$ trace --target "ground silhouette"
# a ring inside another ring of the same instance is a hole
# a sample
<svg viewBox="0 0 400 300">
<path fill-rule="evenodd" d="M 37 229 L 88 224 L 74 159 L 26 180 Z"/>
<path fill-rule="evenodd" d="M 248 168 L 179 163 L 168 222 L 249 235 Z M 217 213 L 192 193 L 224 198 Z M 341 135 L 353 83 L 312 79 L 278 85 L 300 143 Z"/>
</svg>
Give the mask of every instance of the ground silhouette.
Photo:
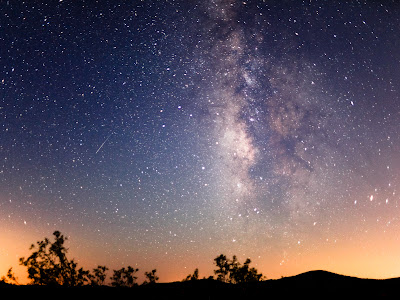
<svg viewBox="0 0 400 300">
<path fill-rule="evenodd" d="M 387 279 L 383 280 L 365 279 L 340 275 L 324 271 L 312 271 L 297 275 L 279 279 L 237 284 L 227 283 L 212 279 L 192 280 L 177 282 L 140 285 L 129 288 L 102 286 L 85 286 L 75 287 L 26 285 L 22 286 L 0 283 L 0 293 L 5 294 L 9 293 L 13 295 L 26 296 L 41 295 L 49 293 L 72 297 L 128 297 L 132 299 L 226 299 L 266 299 L 300 297 L 327 299 L 353 298 L 358 299 L 381 299 L 398 297 L 400 293 L 400 278 Z"/>
</svg>

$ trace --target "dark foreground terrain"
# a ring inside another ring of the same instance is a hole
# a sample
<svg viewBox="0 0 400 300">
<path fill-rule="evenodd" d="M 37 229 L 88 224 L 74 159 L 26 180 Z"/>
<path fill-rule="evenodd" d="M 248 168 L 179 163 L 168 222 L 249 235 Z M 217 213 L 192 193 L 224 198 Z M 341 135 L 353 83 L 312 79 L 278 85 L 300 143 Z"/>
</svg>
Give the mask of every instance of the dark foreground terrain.
<svg viewBox="0 0 400 300">
<path fill-rule="evenodd" d="M 95 287 L 88 286 L 72 288 L 37 286 L 16 286 L 4 284 L 0 284 L 0 299 L 7 294 L 11 296 L 23 296 L 36 298 L 40 297 L 45 299 L 52 298 L 66 297 L 93 299 L 106 297 L 114 299 L 121 296 L 125 299 L 249 299 L 282 299 L 304 297 L 310 298 L 325 299 L 333 298 L 338 299 L 342 298 L 367 299 L 399 299 L 400 293 L 400 278 L 387 279 L 383 280 L 366 279 L 344 276 L 324 271 L 311 271 L 291 277 L 248 284 L 232 285 L 213 280 L 202 280 L 182 282 L 164 283 L 158 283 L 153 285 L 139 286 L 133 288 Z"/>
</svg>

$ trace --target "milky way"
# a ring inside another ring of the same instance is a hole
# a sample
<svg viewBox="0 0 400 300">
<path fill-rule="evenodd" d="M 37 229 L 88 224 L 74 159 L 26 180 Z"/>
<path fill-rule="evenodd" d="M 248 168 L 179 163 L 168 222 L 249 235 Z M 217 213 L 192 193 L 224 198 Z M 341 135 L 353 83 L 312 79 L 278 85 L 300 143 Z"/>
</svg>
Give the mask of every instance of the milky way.
<svg viewBox="0 0 400 300">
<path fill-rule="evenodd" d="M 250 257 L 258 268 L 272 279 L 317 268 L 352 275 L 386 277 L 400 275 L 400 265 L 391 259 L 399 253 L 397 234 L 400 226 L 398 196 L 400 161 L 399 116 L 399 6 L 396 2 L 354 1 L 210 1 L 149 1 L 128 3 L 71 1 L 24 3 L 10 0 L 1 7 L 0 32 L 1 104 L 0 224 L 5 233 L 0 238 L 0 273 L 18 264 L 18 257 L 27 252 L 29 244 L 58 230 L 70 236 L 70 248 L 81 264 L 90 268 L 102 263 L 114 268 L 132 264 L 144 271 L 157 267 L 162 281 L 179 280 L 199 266 L 201 276 L 212 275 L 212 259 L 221 253 L 236 254 L 241 260 Z"/>
<path fill-rule="evenodd" d="M 207 98 L 206 105 L 213 123 L 211 126 L 215 136 L 216 152 L 214 161 L 221 177 L 218 187 L 224 191 L 215 197 L 223 202 L 220 208 L 229 213 L 227 219 L 232 220 L 232 214 L 248 217 L 247 213 L 239 212 L 243 206 L 260 214 L 259 207 L 267 199 L 257 199 L 257 191 L 264 188 L 264 194 L 270 188 L 279 188 L 284 194 L 286 209 L 292 217 L 298 214 L 312 213 L 315 203 L 323 201 L 318 193 L 321 189 L 326 189 L 327 166 L 321 166 L 318 162 L 335 151 L 329 143 L 333 136 L 328 137 L 327 127 L 329 123 L 336 122 L 334 97 L 323 95 L 321 88 L 314 87 L 319 76 L 318 68 L 303 59 L 290 63 L 270 56 L 263 58 L 258 49 L 263 40 L 254 36 L 247 36 L 235 13 L 235 3 L 227 1 L 214 1 L 210 7 L 211 28 L 205 28 L 209 32 L 214 32 L 206 47 L 210 49 L 205 59 L 211 62 L 211 81 L 204 88 L 210 94 Z M 264 176 L 259 176 L 252 170 L 258 167 Z M 262 164 L 269 161 L 267 165 Z"/>
</svg>

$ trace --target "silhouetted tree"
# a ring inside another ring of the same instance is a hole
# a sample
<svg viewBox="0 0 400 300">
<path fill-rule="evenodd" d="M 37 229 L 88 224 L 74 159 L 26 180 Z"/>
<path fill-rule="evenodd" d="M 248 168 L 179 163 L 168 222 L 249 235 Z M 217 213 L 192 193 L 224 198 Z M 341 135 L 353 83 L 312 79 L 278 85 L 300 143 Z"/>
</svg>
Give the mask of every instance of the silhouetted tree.
<svg viewBox="0 0 400 300">
<path fill-rule="evenodd" d="M 99 286 L 104 284 L 106 277 L 106 271 L 109 269 L 105 266 L 101 266 L 99 265 L 98 267 L 93 269 L 93 274 L 89 274 L 89 277 L 91 285 Z"/>
<path fill-rule="evenodd" d="M 231 261 L 227 260 L 229 261 L 229 282 L 235 283 L 234 276 L 235 278 L 235 273 L 237 273 L 240 266 L 240 263 L 238 261 L 236 256 L 234 254 L 233 257 Z"/>
<path fill-rule="evenodd" d="M 256 269 L 254 268 L 249 268 L 249 265 L 252 261 L 248 258 L 242 266 L 237 262 L 231 265 L 230 279 L 232 283 L 238 283 L 249 282 L 260 281 L 262 277 L 262 274 L 258 274 Z M 234 258 L 236 259 L 235 255 Z"/>
<path fill-rule="evenodd" d="M 217 280 L 225 282 L 229 282 L 230 263 L 228 259 L 227 259 L 225 255 L 221 254 L 221 255 L 215 258 L 214 261 L 216 265 L 219 268 L 216 270 L 214 270 L 215 275 L 217 275 Z"/>
<path fill-rule="evenodd" d="M 221 255 L 214 259 L 215 263 L 218 268 L 217 270 L 214 270 L 214 272 L 217 276 L 217 280 L 225 282 L 236 283 L 240 283 L 258 281 L 262 280 L 262 273 L 258 274 L 257 269 L 248 267 L 252 261 L 248 258 L 243 265 L 239 263 L 236 256 L 233 256 L 232 260 L 227 259 L 225 255 L 221 254 Z"/>
<path fill-rule="evenodd" d="M 193 274 L 189 274 L 183 281 L 189 281 L 198 280 L 199 276 L 199 271 L 197 267 L 196 269 L 195 269 Z"/>
<path fill-rule="evenodd" d="M 139 271 L 139 269 L 128 266 L 127 268 L 124 267 L 118 270 L 113 270 L 114 273 L 112 277 L 110 277 L 112 281 L 111 284 L 115 287 L 132 287 L 137 285 L 136 281 L 137 277 L 133 275 Z"/>
<path fill-rule="evenodd" d="M 59 231 L 55 231 L 53 234 L 55 238 L 55 240 L 52 244 L 47 237 L 43 240 L 31 245 L 30 250 L 35 250 L 26 260 L 24 257 L 20 258 L 20 264 L 28 268 L 28 277 L 31 281 L 32 284 L 45 285 L 82 286 L 88 279 L 89 271 L 82 270 L 84 268 L 77 269 L 77 263 L 73 260 L 68 260 L 67 255 L 68 249 L 63 246 L 66 239 Z"/>
<path fill-rule="evenodd" d="M 145 274 L 146 280 L 142 283 L 145 284 L 152 284 L 156 283 L 159 279 L 159 277 L 154 273 L 156 273 L 156 269 L 154 269 L 150 272 L 145 272 Z"/>
</svg>

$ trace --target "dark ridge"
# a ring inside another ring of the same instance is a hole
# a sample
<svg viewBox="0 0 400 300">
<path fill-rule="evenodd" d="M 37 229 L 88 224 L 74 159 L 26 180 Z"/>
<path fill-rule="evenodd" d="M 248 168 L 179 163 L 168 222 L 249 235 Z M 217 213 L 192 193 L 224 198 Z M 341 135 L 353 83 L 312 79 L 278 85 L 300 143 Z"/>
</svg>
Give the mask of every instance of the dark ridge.
<svg viewBox="0 0 400 300">
<path fill-rule="evenodd" d="M 281 278 L 281 279 L 286 280 L 303 280 L 307 281 L 309 280 L 314 281 L 312 280 L 322 281 L 329 280 L 327 281 L 336 280 L 366 280 L 362 278 L 361 278 L 344 275 L 322 270 L 314 270 L 312 271 L 304 272 L 294 276 L 286 277 Z"/>
<path fill-rule="evenodd" d="M 217 300 L 228 299 L 274 299 L 292 297 L 297 298 L 301 297 L 325 299 L 354 297 L 355 299 L 368 298 L 382 299 L 398 297 L 400 293 L 400 278 L 382 279 L 363 279 L 320 270 L 302 273 L 294 276 L 271 280 L 242 284 L 229 284 L 210 279 L 206 279 L 182 282 L 160 283 L 146 285 L 129 288 L 116 288 L 107 286 L 95 287 L 88 286 L 69 288 L 25 285 L 21 286 L 11 285 L 0 282 L 0 293 L 4 296 L 8 293 L 14 297 L 17 295 L 29 297 L 36 295 L 50 294 L 66 297 L 74 297 L 92 299 L 99 297 L 128 297 L 134 299 L 211 299 Z"/>
</svg>

